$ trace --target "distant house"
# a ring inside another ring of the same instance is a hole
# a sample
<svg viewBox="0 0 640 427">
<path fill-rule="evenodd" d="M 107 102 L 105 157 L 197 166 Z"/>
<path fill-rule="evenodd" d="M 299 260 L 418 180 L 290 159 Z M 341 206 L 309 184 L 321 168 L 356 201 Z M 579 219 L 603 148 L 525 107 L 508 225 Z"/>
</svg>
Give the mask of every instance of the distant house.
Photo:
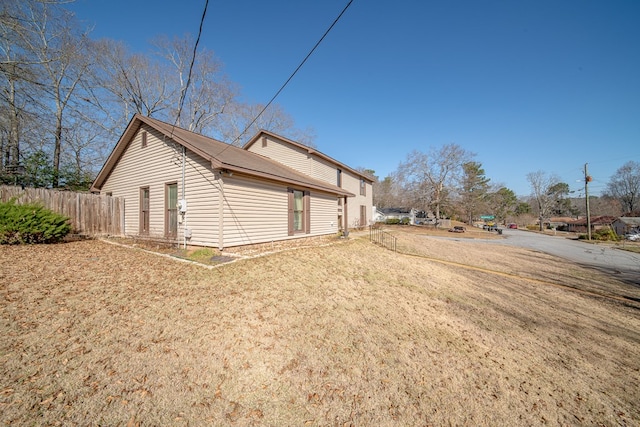
<svg viewBox="0 0 640 427">
<path fill-rule="evenodd" d="M 125 198 L 125 234 L 220 248 L 331 234 L 351 227 L 351 217 L 367 223 L 372 203 L 371 179 L 321 153 L 269 132 L 261 132 L 243 149 L 179 128 L 155 119 L 136 114 L 129 123 L 94 182 L 91 191 Z"/>
<path fill-rule="evenodd" d="M 614 230 L 618 236 L 623 236 L 628 233 L 640 232 L 640 217 L 620 217 L 613 221 L 612 226 Z"/>
<path fill-rule="evenodd" d="M 591 225 L 591 231 L 596 231 L 605 228 L 611 227 L 616 218 L 612 216 L 598 216 L 594 217 L 591 217 L 590 221 Z M 582 218 L 574 220 L 568 222 L 566 231 L 573 232 L 578 232 L 583 233 L 587 232 L 587 218 Z"/>
<path fill-rule="evenodd" d="M 418 212 L 414 209 L 406 208 L 381 208 L 377 209 L 376 222 L 386 222 L 389 220 L 397 220 L 400 222 L 405 222 L 409 224 L 415 224 L 416 212 Z"/>
<path fill-rule="evenodd" d="M 552 217 L 545 221 L 544 225 L 550 228 L 554 228 L 562 231 L 566 231 L 568 227 L 566 226 L 570 223 L 576 219 L 572 217 Z"/>
</svg>

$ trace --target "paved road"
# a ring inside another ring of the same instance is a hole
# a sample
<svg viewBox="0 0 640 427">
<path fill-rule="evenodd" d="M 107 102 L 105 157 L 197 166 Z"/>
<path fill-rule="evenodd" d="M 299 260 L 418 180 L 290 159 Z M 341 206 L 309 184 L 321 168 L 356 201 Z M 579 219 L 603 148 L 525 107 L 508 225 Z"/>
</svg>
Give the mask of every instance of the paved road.
<svg viewBox="0 0 640 427">
<path fill-rule="evenodd" d="M 614 274 L 621 280 L 636 285 L 640 285 L 640 254 L 617 249 L 609 245 L 588 243 L 581 241 L 569 239 L 564 236 L 551 236 L 519 230 L 507 229 L 502 231 L 504 239 L 481 240 L 484 242 L 505 245 L 509 245 L 536 250 L 573 261 L 581 265 L 597 269 L 609 274 Z"/>
</svg>

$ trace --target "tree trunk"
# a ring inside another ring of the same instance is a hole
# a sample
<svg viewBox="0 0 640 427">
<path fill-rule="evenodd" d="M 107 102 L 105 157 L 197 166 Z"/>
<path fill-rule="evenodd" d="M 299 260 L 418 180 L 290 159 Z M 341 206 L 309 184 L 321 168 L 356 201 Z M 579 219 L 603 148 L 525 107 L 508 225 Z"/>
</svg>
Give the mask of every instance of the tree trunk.
<svg viewBox="0 0 640 427">
<path fill-rule="evenodd" d="M 7 147 L 7 156 L 5 166 L 9 167 L 8 169 L 13 173 L 17 173 L 17 168 L 20 162 L 19 155 L 19 144 L 20 140 L 19 133 L 19 123 L 18 110 L 15 103 L 16 102 L 15 95 L 15 83 L 12 78 L 10 81 L 10 106 L 11 104 L 10 113 L 10 129 Z"/>
<path fill-rule="evenodd" d="M 62 112 L 63 111 L 59 110 L 56 120 L 55 139 L 54 143 L 53 166 L 52 187 L 56 189 L 59 185 L 59 180 L 60 158 L 61 154 L 62 132 Z"/>
</svg>

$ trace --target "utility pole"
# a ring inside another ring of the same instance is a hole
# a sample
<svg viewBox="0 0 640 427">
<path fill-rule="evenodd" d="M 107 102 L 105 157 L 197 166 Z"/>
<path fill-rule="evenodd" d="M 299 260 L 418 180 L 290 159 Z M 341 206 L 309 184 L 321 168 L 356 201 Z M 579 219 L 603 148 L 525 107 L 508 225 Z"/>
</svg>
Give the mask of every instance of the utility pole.
<svg viewBox="0 0 640 427">
<path fill-rule="evenodd" d="M 592 177 L 588 175 L 588 168 L 587 170 L 588 163 L 585 163 L 584 167 L 585 183 L 585 191 L 586 205 L 587 227 L 587 235 L 589 242 L 591 239 L 591 224 L 590 211 L 589 202 L 588 183 L 592 181 Z"/>
</svg>

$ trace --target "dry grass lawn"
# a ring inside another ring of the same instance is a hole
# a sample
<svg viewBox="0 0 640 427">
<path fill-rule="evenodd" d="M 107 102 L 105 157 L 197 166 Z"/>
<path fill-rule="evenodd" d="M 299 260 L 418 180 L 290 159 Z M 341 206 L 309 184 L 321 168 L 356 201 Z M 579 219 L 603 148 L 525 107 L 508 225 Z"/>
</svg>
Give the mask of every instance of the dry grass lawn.
<svg viewBox="0 0 640 427">
<path fill-rule="evenodd" d="M 640 291 L 596 273 L 539 253 L 499 246 L 430 239 L 412 232 L 398 231 L 402 254 L 391 253 L 357 237 L 328 247 L 298 249 L 229 264 L 211 270 L 134 249 L 93 240 L 49 246 L 2 246 L 0 254 L 0 422 L 9 425 L 265 425 L 269 426 L 528 425 L 578 425 L 631 426 L 640 425 L 640 303 Z"/>
</svg>

